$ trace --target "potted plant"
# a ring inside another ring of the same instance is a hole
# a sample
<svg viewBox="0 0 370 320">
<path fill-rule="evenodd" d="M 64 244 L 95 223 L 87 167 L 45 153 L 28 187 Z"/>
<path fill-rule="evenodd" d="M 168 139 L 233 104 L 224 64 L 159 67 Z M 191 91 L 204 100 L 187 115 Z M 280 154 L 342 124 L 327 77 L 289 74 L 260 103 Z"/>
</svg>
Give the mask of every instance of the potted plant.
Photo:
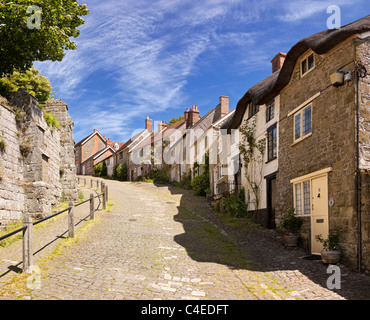
<svg viewBox="0 0 370 320">
<path fill-rule="evenodd" d="M 289 247 L 293 247 L 297 246 L 299 238 L 299 231 L 303 221 L 295 215 L 295 209 L 291 208 L 282 218 L 281 226 L 285 233 L 283 236 L 285 246 Z"/>
<path fill-rule="evenodd" d="M 336 232 L 329 232 L 328 237 L 327 239 L 324 239 L 321 234 L 315 236 L 316 240 L 321 243 L 323 244 L 323 249 L 321 252 L 321 258 L 323 263 L 332 264 L 340 263 L 339 262 L 341 258 L 341 252 L 338 244 L 339 242 L 339 234 Z"/>
</svg>

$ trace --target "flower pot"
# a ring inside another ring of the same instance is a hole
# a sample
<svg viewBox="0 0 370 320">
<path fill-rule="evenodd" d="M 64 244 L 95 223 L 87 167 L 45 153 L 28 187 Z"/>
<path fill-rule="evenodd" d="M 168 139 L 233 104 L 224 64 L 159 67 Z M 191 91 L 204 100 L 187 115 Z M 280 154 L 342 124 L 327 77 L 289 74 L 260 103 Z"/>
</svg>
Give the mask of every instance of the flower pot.
<svg viewBox="0 0 370 320">
<path fill-rule="evenodd" d="M 341 256 L 341 252 L 338 250 L 322 250 L 321 253 L 321 258 L 323 263 L 330 264 L 336 264 L 340 262 Z"/>
<path fill-rule="evenodd" d="M 285 246 L 288 247 L 296 247 L 298 245 L 299 235 L 284 235 L 283 237 Z"/>
</svg>

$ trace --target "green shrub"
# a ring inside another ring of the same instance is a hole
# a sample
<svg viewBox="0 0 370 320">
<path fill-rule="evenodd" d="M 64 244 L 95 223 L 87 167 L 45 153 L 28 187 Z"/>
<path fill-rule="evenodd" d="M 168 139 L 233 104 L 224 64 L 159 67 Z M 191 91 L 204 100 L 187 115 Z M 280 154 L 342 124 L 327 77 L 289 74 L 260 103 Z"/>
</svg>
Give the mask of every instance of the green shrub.
<svg viewBox="0 0 370 320">
<path fill-rule="evenodd" d="M 107 168 L 104 160 L 98 164 L 94 166 L 93 171 L 94 169 L 94 175 L 99 177 L 103 176 L 107 176 Z"/>
<path fill-rule="evenodd" d="M 113 177 L 121 181 L 127 181 L 128 179 L 128 171 L 126 162 L 123 162 L 115 167 L 113 173 Z"/>
<path fill-rule="evenodd" d="M 281 226 L 285 231 L 286 233 L 294 235 L 298 232 L 303 222 L 302 220 L 295 215 L 295 210 L 296 209 L 292 208 L 288 210 L 288 211 L 282 218 Z"/>
<path fill-rule="evenodd" d="M 180 186 L 183 188 L 188 189 L 192 189 L 191 181 L 192 177 L 192 173 L 190 169 L 189 170 L 189 171 L 183 175 L 181 177 Z"/>
<path fill-rule="evenodd" d="M 168 173 L 168 169 L 167 165 L 164 165 L 162 169 L 153 168 L 146 176 L 147 179 L 153 180 L 154 183 L 164 184 L 168 184 L 170 180 L 169 177 Z"/>
<path fill-rule="evenodd" d="M 52 113 L 47 113 L 49 112 L 44 111 L 44 118 L 49 126 L 51 126 L 55 128 L 60 129 L 60 124 L 59 122 Z"/>
<path fill-rule="evenodd" d="M 241 218 L 247 216 L 247 207 L 244 201 L 243 201 L 237 196 L 233 195 L 231 196 L 223 199 L 223 204 L 224 210 L 229 216 Z"/>
<path fill-rule="evenodd" d="M 245 189 L 243 186 L 240 190 L 238 195 L 239 199 L 243 201 L 244 203 L 245 201 Z"/>
<path fill-rule="evenodd" d="M 210 193 L 210 186 L 209 175 L 205 174 L 202 174 L 202 175 L 194 177 L 192 182 L 191 185 L 194 192 L 194 195 L 199 196 L 205 196 L 207 192 Z"/>
</svg>

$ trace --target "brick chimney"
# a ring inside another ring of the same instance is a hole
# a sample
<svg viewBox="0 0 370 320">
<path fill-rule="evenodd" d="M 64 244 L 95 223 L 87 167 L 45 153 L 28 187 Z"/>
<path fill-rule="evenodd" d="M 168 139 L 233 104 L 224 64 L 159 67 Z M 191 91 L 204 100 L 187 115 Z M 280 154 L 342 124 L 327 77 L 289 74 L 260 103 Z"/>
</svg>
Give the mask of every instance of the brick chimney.
<svg viewBox="0 0 370 320">
<path fill-rule="evenodd" d="M 286 53 L 280 52 L 273 58 L 271 62 L 272 64 L 272 73 L 276 72 L 276 71 L 281 69 L 284 63 L 286 57 Z"/>
<path fill-rule="evenodd" d="M 98 128 L 97 130 L 95 127 L 94 132 L 98 132 Z"/>
<path fill-rule="evenodd" d="M 193 105 L 190 111 L 188 111 L 188 115 L 186 123 L 186 128 L 188 128 L 192 126 L 197 122 L 198 122 L 200 118 L 199 113 L 199 111 L 196 105 Z"/>
<path fill-rule="evenodd" d="M 165 129 L 167 125 L 166 125 L 165 121 L 160 121 L 158 124 L 158 132 L 160 132 Z"/>
<path fill-rule="evenodd" d="M 148 116 L 145 121 L 145 129 L 149 131 L 150 132 L 152 132 L 153 127 L 153 123 L 152 119 L 149 119 L 149 116 Z"/>
<path fill-rule="evenodd" d="M 225 116 L 229 113 L 229 97 L 227 96 L 220 96 L 219 100 L 220 104 L 220 115 L 219 119 L 223 118 Z"/>
<path fill-rule="evenodd" d="M 184 113 L 184 118 L 185 122 L 187 122 L 189 117 L 189 111 L 190 113 L 189 109 L 188 107 Z"/>
</svg>

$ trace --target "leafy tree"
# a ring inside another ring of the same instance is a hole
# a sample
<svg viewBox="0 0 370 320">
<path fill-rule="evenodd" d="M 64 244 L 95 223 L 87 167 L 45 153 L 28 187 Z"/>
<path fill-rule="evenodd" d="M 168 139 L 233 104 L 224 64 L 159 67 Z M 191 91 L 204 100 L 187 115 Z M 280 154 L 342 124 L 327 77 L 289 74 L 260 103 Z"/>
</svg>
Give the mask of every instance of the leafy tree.
<svg viewBox="0 0 370 320">
<path fill-rule="evenodd" d="M 30 69 L 25 71 L 26 72 L 14 71 L 12 74 L 3 76 L 0 80 L 0 95 L 1 95 L 7 98 L 12 92 L 16 92 L 20 87 L 37 98 L 38 102 L 42 105 L 51 98 L 52 87 L 48 78 L 41 75 L 35 67 Z"/>
<path fill-rule="evenodd" d="M 175 117 L 171 118 L 168 122 L 168 125 L 166 126 L 169 126 L 177 122 L 181 121 L 185 119 L 185 117 L 181 115 L 177 116 L 179 117 Z"/>
<path fill-rule="evenodd" d="M 0 52 L 0 75 L 12 73 L 15 68 L 23 71 L 31 68 L 34 61 L 44 61 L 48 60 L 57 61 L 61 61 L 65 55 L 65 50 L 74 50 L 78 46 L 70 39 L 79 37 L 80 31 L 76 29 L 85 23 L 82 17 L 90 13 L 86 5 L 79 5 L 77 0 L 60 1 L 54 0 L 2 0 L 0 3 L 0 37 L 1 41 Z"/>
</svg>

